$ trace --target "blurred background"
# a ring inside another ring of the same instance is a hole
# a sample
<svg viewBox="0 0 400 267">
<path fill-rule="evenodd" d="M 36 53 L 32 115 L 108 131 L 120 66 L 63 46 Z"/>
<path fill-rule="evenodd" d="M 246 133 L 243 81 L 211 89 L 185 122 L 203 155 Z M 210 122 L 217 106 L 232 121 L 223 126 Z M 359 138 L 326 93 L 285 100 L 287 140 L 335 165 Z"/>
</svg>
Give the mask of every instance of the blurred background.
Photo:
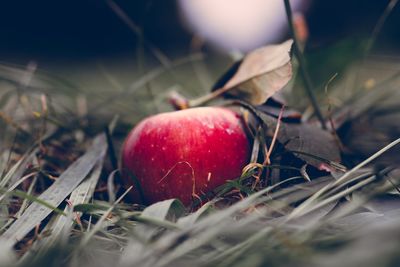
<svg viewBox="0 0 400 267">
<path fill-rule="evenodd" d="M 112 2 L 106 0 L 60 1 L 43 0 L 38 2 L 16 0 L 2 2 L 0 12 L 0 30 L 1 34 L 0 55 L 2 59 L 22 63 L 33 60 L 43 64 L 65 62 L 76 60 L 90 60 L 122 56 L 134 58 L 134 52 L 139 40 L 137 35 L 118 17 L 110 6 Z M 236 41 L 237 48 L 247 50 L 264 43 L 281 41 L 285 36 L 285 26 L 280 25 L 286 21 L 282 0 L 265 1 L 259 0 L 244 1 L 212 0 L 175 1 L 171 0 L 149 0 L 147 1 L 114 1 L 124 11 L 141 30 L 144 36 L 152 43 L 168 54 L 184 53 L 189 47 L 193 34 L 199 34 L 210 39 L 212 43 L 234 48 Z M 310 46 L 324 44 L 346 37 L 368 37 L 378 19 L 390 0 L 375 0 L 359 2 L 354 0 L 316 1 L 293 0 L 292 7 L 297 11 L 305 12 L 310 34 Z M 396 8 L 389 17 L 383 30 L 380 34 L 378 48 L 394 50 L 399 46 L 400 38 L 398 30 L 400 10 Z M 212 31 L 220 33 L 218 38 Z"/>
<path fill-rule="evenodd" d="M 160 65 L 167 64 L 194 53 L 202 52 L 202 62 L 196 65 L 191 64 L 191 71 L 183 63 L 183 70 L 172 75 L 173 79 L 162 79 L 153 83 L 153 95 L 173 87 L 178 87 L 198 94 L 208 89 L 218 76 L 226 70 L 232 61 L 232 55 L 249 51 L 265 44 L 281 42 L 289 37 L 283 0 L 186 0 L 110 1 L 106 0 L 32 1 L 2 1 L 0 12 L 0 60 L 4 63 L 25 67 L 30 62 L 34 62 L 40 70 L 59 76 L 88 90 L 103 91 L 121 90 L 139 79 L 149 70 Z M 342 73 L 349 63 L 359 58 L 375 26 L 389 4 L 397 1 L 381 0 L 361 1 L 349 0 L 325 1 L 291 0 L 296 23 L 306 41 L 305 53 L 309 61 L 310 70 L 317 87 L 322 85 L 336 73 Z M 396 61 L 400 42 L 399 26 L 400 20 L 400 9 L 395 6 L 384 23 L 370 54 Z"/>
</svg>

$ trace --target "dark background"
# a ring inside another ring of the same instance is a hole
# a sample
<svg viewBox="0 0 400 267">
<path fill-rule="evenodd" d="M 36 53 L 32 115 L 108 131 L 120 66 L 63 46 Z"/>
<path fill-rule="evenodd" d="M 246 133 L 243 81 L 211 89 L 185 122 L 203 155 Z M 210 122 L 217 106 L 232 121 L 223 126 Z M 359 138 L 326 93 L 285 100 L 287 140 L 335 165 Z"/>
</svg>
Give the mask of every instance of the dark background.
<svg viewBox="0 0 400 267">
<path fill-rule="evenodd" d="M 88 59 L 103 56 L 121 55 L 133 52 L 137 43 L 137 37 L 120 19 L 110 8 L 107 1 L 97 0 L 82 0 L 56 1 L 52 0 L 30 1 L 15 0 L 2 2 L 0 12 L 0 61 L 25 62 L 30 60 L 41 61 L 81 59 Z M 311 36 L 309 45 L 310 49 L 349 36 L 363 37 L 370 35 L 374 25 L 385 8 L 389 1 L 384 0 L 362 1 L 338 0 L 334 1 L 314 1 L 307 15 Z M 190 35 L 180 20 L 175 1 L 169 0 L 147 1 L 117 1 L 116 3 L 123 8 L 136 24 L 140 26 L 145 36 L 159 48 L 168 53 L 181 50 L 187 51 L 190 39 Z M 400 20 L 400 8 L 396 7 L 384 26 L 384 30 L 380 33 L 375 50 L 395 50 L 400 44 L 399 28 Z"/>
</svg>

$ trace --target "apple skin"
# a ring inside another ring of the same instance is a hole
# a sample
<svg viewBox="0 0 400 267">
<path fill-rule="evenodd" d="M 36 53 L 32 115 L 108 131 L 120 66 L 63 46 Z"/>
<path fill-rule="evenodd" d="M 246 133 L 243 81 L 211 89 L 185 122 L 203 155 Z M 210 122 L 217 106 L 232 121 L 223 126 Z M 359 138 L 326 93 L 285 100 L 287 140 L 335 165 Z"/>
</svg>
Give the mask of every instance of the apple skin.
<svg viewBox="0 0 400 267">
<path fill-rule="evenodd" d="M 131 131 L 126 139 L 122 149 L 122 168 L 126 171 L 131 172 L 138 180 L 141 186 L 145 200 L 148 204 L 171 198 L 178 198 L 186 205 L 190 204 L 193 198 L 193 193 L 200 196 L 232 179 L 238 178 L 241 174 L 242 168 L 248 163 L 251 151 L 251 144 L 243 127 L 241 117 L 235 112 L 227 108 L 217 107 L 199 107 L 160 114 L 144 119 Z M 125 175 L 125 181 L 129 184 L 134 185 L 132 179 Z M 133 192 L 134 200 L 138 200 L 138 192 L 134 187 Z"/>
</svg>

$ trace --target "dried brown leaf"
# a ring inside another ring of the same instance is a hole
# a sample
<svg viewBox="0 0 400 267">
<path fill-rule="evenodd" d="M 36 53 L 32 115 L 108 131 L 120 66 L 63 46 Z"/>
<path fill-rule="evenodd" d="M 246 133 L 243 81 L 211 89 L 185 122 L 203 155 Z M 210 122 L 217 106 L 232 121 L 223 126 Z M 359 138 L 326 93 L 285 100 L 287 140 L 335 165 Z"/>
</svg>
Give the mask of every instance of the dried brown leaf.
<svg viewBox="0 0 400 267">
<path fill-rule="evenodd" d="M 290 60 L 291 60 L 289 53 L 293 42 L 293 40 L 289 40 L 281 44 L 266 46 L 255 50 L 246 56 L 245 57 L 233 75 L 225 84 L 223 88 L 229 95 L 237 97 L 250 103 L 256 105 L 262 104 L 270 97 L 285 86 L 288 83 L 292 76 L 292 68 Z"/>
<path fill-rule="evenodd" d="M 294 153 L 299 158 L 311 165 L 321 170 L 329 170 L 331 169 L 344 170 L 344 167 L 339 164 L 341 159 L 340 154 L 340 150 L 335 138 L 332 134 L 318 127 L 318 126 L 307 123 L 287 123 L 283 122 L 280 127 L 280 130 L 278 136 L 278 141 L 285 146 L 286 149 Z M 277 119 L 266 114 L 260 114 L 262 118 L 263 122 L 267 124 L 269 129 L 274 129 L 277 124 Z"/>
</svg>

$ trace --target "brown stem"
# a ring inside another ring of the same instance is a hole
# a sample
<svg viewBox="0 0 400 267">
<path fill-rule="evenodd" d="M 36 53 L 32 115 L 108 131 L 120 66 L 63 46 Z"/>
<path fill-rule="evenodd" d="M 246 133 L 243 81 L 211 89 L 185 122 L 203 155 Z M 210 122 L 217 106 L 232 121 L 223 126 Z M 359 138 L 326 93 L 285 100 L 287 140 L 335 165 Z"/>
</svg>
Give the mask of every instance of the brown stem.
<svg viewBox="0 0 400 267">
<path fill-rule="evenodd" d="M 188 101 L 188 107 L 197 107 L 205 104 L 211 101 L 231 89 L 230 87 L 222 87 L 210 93 L 195 99 L 191 100 Z"/>
<path fill-rule="evenodd" d="M 298 41 L 294 29 L 291 8 L 289 0 L 284 0 L 285 8 L 288 20 L 289 27 L 291 34 L 293 37 L 294 42 L 293 46 L 294 52 L 299 62 L 301 72 L 304 81 L 306 92 L 309 98 L 314 109 L 315 113 L 317 117 L 320 122 L 323 129 L 327 129 L 322 113 L 320 109 L 314 93 L 313 88 L 312 82 L 308 72 L 307 73 L 305 59 L 300 49 Z"/>
</svg>

